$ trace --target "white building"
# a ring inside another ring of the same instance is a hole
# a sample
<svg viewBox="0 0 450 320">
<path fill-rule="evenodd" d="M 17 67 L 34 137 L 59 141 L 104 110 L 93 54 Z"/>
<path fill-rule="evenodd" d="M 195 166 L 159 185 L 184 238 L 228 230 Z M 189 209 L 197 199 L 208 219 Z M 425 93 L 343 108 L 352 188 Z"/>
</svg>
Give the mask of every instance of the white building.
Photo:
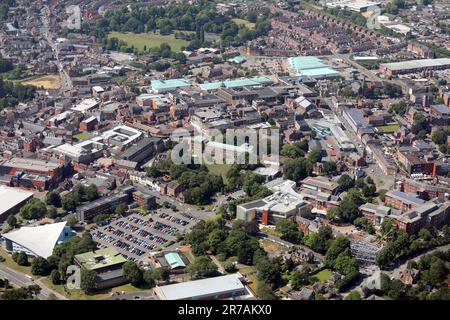
<svg viewBox="0 0 450 320">
<path fill-rule="evenodd" d="M 24 252 L 28 255 L 31 256 L 47 258 L 53 254 L 53 250 L 55 246 L 75 235 L 75 233 L 68 227 L 66 227 L 66 222 L 62 222 L 58 223 L 50 224 L 34 227 L 23 227 L 19 229 L 2 235 L 2 236 L 6 241 L 6 250 L 10 252 Z"/>
<path fill-rule="evenodd" d="M 232 274 L 199 280 L 198 280 L 162 286 L 157 286 L 154 291 L 160 300 L 213 300 L 242 299 L 255 300 L 254 296 L 244 283 L 244 277 L 239 273 Z"/>
<path fill-rule="evenodd" d="M 22 206 L 31 198 L 33 197 L 33 193 L 31 192 L 21 190 L 16 188 L 12 188 L 4 186 L 0 186 L 0 222 L 5 221 L 9 215 L 17 213 Z"/>
</svg>

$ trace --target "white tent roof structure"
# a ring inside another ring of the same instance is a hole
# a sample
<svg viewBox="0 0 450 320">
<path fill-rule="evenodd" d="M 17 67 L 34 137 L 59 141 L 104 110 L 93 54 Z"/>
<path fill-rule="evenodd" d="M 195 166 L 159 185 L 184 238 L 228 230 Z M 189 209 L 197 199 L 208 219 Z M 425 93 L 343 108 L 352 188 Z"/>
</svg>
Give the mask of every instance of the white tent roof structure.
<svg viewBox="0 0 450 320">
<path fill-rule="evenodd" d="M 16 231 L 12 231 L 1 236 L 27 249 L 31 252 L 40 257 L 47 258 L 52 255 L 53 249 L 56 245 L 59 238 L 67 222 L 60 222 L 57 223 L 34 227 L 23 227 Z"/>
</svg>

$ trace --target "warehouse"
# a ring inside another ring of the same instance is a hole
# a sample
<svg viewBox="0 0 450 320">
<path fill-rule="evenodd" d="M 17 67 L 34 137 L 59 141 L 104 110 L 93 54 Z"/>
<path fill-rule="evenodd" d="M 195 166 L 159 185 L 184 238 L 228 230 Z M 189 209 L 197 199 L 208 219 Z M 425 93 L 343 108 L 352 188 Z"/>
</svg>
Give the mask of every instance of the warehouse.
<svg viewBox="0 0 450 320">
<path fill-rule="evenodd" d="M 17 213 L 24 204 L 32 197 L 34 193 L 25 191 L 19 189 L 11 188 L 4 186 L 0 186 L 0 222 L 5 221 L 9 215 Z"/>
<path fill-rule="evenodd" d="M 298 76 L 302 76 L 309 77 L 315 79 L 319 79 L 341 77 L 340 73 L 330 67 L 326 64 L 322 62 L 322 60 L 316 57 L 312 56 L 301 56 L 297 57 L 293 57 L 288 59 L 288 69 L 293 73 Z"/>
<path fill-rule="evenodd" d="M 186 88 L 191 86 L 190 82 L 184 79 L 169 79 L 167 80 L 155 80 L 151 82 L 151 86 L 153 91 L 156 93 L 164 93 L 177 90 L 178 89 Z"/>
<path fill-rule="evenodd" d="M 209 300 L 240 299 L 254 299 L 253 295 L 243 282 L 244 282 L 244 277 L 239 273 L 233 274 L 199 280 L 192 281 L 162 286 L 157 286 L 154 291 L 160 300 Z"/>
<path fill-rule="evenodd" d="M 404 74 L 415 73 L 432 70 L 442 70 L 450 68 L 450 58 L 441 58 L 437 59 L 428 59 L 412 60 L 400 62 L 380 64 L 379 71 L 389 76 L 400 74 Z"/>
</svg>

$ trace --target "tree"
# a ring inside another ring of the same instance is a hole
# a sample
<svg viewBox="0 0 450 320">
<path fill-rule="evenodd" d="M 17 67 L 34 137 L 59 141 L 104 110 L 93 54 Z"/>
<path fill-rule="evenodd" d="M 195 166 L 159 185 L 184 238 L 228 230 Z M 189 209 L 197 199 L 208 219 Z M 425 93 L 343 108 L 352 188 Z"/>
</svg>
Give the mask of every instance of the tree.
<svg viewBox="0 0 450 320">
<path fill-rule="evenodd" d="M 352 291 L 346 296 L 344 300 L 361 300 L 361 296 L 359 292 L 355 290 Z"/>
<path fill-rule="evenodd" d="M 343 174 L 337 181 L 339 186 L 342 191 L 345 191 L 349 189 L 354 187 L 355 183 L 354 179 L 352 178 L 347 174 Z"/>
<path fill-rule="evenodd" d="M 276 230 L 280 232 L 282 234 L 281 238 L 284 240 L 297 244 L 301 242 L 303 237 L 303 234 L 299 231 L 297 226 L 294 222 L 287 220 L 282 219 L 282 220 L 277 221 L 276 226 Z"/>
<path fill-rule="evenodd" d="M 338 236 L 335 240 L 331 242 L 331 244 L 326 253 L 324 261 L 325 265 L 331 268 L 334 268 L 334 264 L 340 253 L 344 252 L 346 249 L 350 248 L 350 242 L 346 237 L 342 236 Z"/>
<path fill-rule="evenodd" d="M 31 264 L 31 273 L 34 275 L 47 276 L 50 271 L 50 265 L 46 259 L 42 257 L 38 257 L 34 258 Z"/>
<path fill-rule="evenodd" d="M 57 285 L 60 284 L 61 278 L 60 272 L 56 269 L 52 270 L 50 274 L 50 278 L 53 284 Z"/>
<path fill-rule="evenodd" d="M 284 168 L 284 178 L 289 179 L 297 182 L 311 175 L 312 171 L 312 166 L 311 162 L 304 158 L 294 158 L 296 159 L 291 159 L 286 162 Z"/>
<path fill-rule="evenodd" d="M 271 285 L 268 284 L 262 281 L 258 281 L 256 292 L 259 299 L 264 300 L 274 300 L 275 298 Z"/>
<path fill-rule="evenodd" d="M 17 219 L 14 215 L 10 215 L 7 219 L 7 222 L 10 227 L 15 228 L 17 224 Z"/>
<path fill-rule="evenodd" d="M 332 231 L 331 227 L 327 226 L 322 226 L 317 233 L 312 233 L 305 237 L 304 243 L 314 251 L 321 253 L 325 253 L 327 250 L 329 246 L 329 241 L 332 237 Z"/>
<path fill-rule="evenodd" d="M 276 264 L 275 264 L 267 258 L 264 258 L 259 260 L 256 264 L 257 274 L 259 280 L 269 284 L 274 284 L 279 280 L 280 274 Z"/>
<path fill-rule="evenodd" d="M 305 266 L 301 271 L 294 271 L 291 273 L 290 280 L 291 287 L 297 290 L 301 289 L 304 286 L 309 284 L 310 282 L 310 274 L 309 276 L 310 271 L 311 271 L 309 267 Z"/>
<path fill-rule="evenodd" d="M 442 130 L 437 130 L 432 133 L 431 138 L 433 142 L 439 145 L 445 144 L 447 141 L 447 137 L 449 136 L 449 132 Z"/>
<path fill-rule="evenodd" d="M 82 270 L 81 268 L 81 279 L 80 286 L 83 291 L 88 294 L 90 294 L 94 292 L 97 288 L 96 278 L 97 276 L 96 272 L 93 270 L 88 270 L 83 268 Z"/>
<path fill-rule="evenodd" d="M 194 263 L 193 263 L 188 266 L 188 270 L 191 275 L 198 275 L 203 277 L 206 276 L 210 276 L 217 272 L 217 266 L 209 257 L 205 256 L 200 256 L 195 259 Z"/>
<path fill-rule="evenodd" d="M 122 203 L 118 205 L 115 210 L 115 214 L 120 216 L 122 215 L 128 210 L 128 206 L 126 204 Z"/>
<path fill-rule="evenodd" d="M 20 210 L 20 216 L 25 219 L 29 220 L 34 219 L 39 219 L 45 216 L 47 212 L 47 208 L 43 202 L 36 198 L 31 198 Z"/>
<path fill-rule="evenodd" d="M 97 188 L 96 185 L 92 184 L 90 185 L 84 189 L 84 194 L 85 192 L 84 199 L 84 200 L 89 201 L 93 201 L 99 198 L 100 196 Z"/>
<path fill-rule="evenodd" d="M 231 273 L 235 272 L 236 271 L 236 267 L 234 262 L 230 261 L 226 261 L 223 266 L 226 272 Z"/>
<path fill-rule="evenodd" d="M 142 283 L 143 277 L 142 270 L 138 267 L 136 263 L 132 261 L 128 261 L 122 266 L 124 278 L 131 283 L 136 286 L 137 286 Z"/>
<path fill-rule="evenodd" d="M 308 156 L 308 160 L 313 164 L 314 164 L 321 161 L 322 157 L 321 152 L 320 150 L 313 150 L 309 152 Z"/>
<path fill-rule="evenodd" d="M 49 218 L 54 219 L 56 218 L 58 214 L 57 213 L 57 209 L 53 206 L 48 206 L 47 208 L 47 212 L 46 216 Z"/>
<path fill-rule="evenodd" d="M 323 169 L 325 174 L 327 175 L 331 175 L 335 174 L 337 170 L 337 166 L 335 162 L 331 161 L 327 161 L 323 163 Z"/>
<path fill-rule="evenodd" d="M 78 220 L 74 214 L 69 215 L 66 219 L 67 225 L 72 228 L 74 228 L 78 222 Z"/>
<path fill-rule="evenodd" d="M 362 192 L 365 197 L 371 197 L 375 195 L 376 191 L 376 186 L 372 184 L 367 184 L 362 188 Z"/>
<path fill-rule="evenodd" d="M 170 271 L 168 268 L 162 267 L 161 268 L 157 268 L 153 270 L 153 278 L 157 280 L 164 281 L 168 281 L 170 278 Z"/>
<path fill-rule="evenodd" d="M 47 205 L 51 205 L 55 207 L 61 207 L 61 198 L 58 192 L 54 191 L 50 191 L 52 192 L 47 193 L 46 198 L 46 203 Z"/>
<path fill-rule="evenodd" d="M 66 196 L 62 198 L 61 202 L 62 204 L 62 208 L 67 211 L 74 211 L 76 208 L 78 204 L 77 200 L 75 199 L 73 195 L 66 195 Z"/>
<path fill-rule="evenodd" d="M 152 270 L 145 270 L 143 273 L 143 281 L 148 288 L 154 287 L 156 283 L 154 277 Z"/>
<path fill-rule="evenodd" d="M 29 264 L 28 257 L 26 253 L 22 251 L 17 254 L 16 263 L 21 266 L 28 266 Z"/>
</svg>

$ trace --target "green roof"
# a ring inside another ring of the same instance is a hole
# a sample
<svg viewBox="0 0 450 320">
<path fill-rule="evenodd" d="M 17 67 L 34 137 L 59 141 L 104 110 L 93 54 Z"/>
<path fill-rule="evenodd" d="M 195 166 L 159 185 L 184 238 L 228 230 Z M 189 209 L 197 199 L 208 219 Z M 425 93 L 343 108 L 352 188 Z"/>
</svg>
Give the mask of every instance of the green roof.
<svg viewBox="0 0 450 320">
<path fill-rule="evenodd" d="M 292 57 L 288 59 L 289 67 L 298 75 L 311 77 L 316 78 L 323 77 L 339 77 L 340 73 L 322 62 L 322 60 L 316 57 L 312 56 L 302 56 L 298 57 Z"/>
<path fill-rule="evenodd" d="M 96 251 L 90 252 L 85 253 L 74 256 L 75 261 L 77 261 L 79 265 L 88 270 L 94 270 L 115 265 L 124 263 L 127 261 L 115 248 L 111 247 L 109 248 L 101 249 Z"/>
<path fill-rule="evenodd" d="M 171 252 L 164 255 L 164 257 L 172 269 L 174 269 L 180 267 L 186 267 L 185 263 L 183 261 L 178 253 Z"/>
<path fill-rule="evenodd" d="M 299 57 L 295 57 L 289 58 L 289 64 L 294 71 L 298 72 L 303 70 L 328 67 L 327 66 L 327 65 L 322 62 L 319 58 L 312 56 L 303 56 Z"/>
<path fill-rule="evenodd" d="M 258 86 L 266 84 L 270 84 L 274 82 L 269 78 L 265 76 L 259 76 L 261 77 L 246 78 L 228 79 L 230 80 L 220 81 L 207 82 L 198 85 L 204 90 L 214 90 L 218 89 L 222 86 L 228 88 L 237 88 L 249 86 Z"/>
<path fill-rule="evenodd" d="M 187 80 L 183 79 L 169 79 L 167 80 L 154 80 L 150 83 L 154 89 L 166 89 L 171 88 L 186 87 L 191 86 L 191 82 Z"/>
</svg>

